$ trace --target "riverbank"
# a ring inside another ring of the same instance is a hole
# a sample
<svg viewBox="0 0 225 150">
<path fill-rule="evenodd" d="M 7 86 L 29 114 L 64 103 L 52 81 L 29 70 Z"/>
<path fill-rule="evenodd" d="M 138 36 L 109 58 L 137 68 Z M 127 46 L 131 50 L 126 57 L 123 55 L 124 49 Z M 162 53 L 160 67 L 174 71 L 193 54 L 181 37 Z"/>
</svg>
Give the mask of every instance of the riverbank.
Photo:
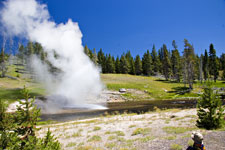
<svg viewBox="0 0 225 150">
<path fill-rule="evenodd" d="M 150 112 L 143 114 L 132 114 L 110 115 L 104 114 L 107 116 L 88 119 L 68 122 L 56 124 L 39 126 L 42 129 L 37 132 L 37 136 L 43 137 L 49 128 L 62 145 L 63 149 L 125 149 L 138 149 L 146 150 L 148 149 L 155 150 L 162 149 L 166 150 L 171 149 L 185 149 L 189 145 L 193 143 L 190 137 L 193 131 L 197 131 L 201 132 L 204 136 L 204 142 L 206 146 L 206 149 L 221 149 L 225 148 L 225 142 L 224 144 L 225 134 L 225 128 L 215 131 L 209 131 L 202 129 L 196 128 L 195 123 L 197 118 L 196 113 L 196 109 L 175 109 L 163 110 L 156 109 L 156 112 Z"/>
</svg>

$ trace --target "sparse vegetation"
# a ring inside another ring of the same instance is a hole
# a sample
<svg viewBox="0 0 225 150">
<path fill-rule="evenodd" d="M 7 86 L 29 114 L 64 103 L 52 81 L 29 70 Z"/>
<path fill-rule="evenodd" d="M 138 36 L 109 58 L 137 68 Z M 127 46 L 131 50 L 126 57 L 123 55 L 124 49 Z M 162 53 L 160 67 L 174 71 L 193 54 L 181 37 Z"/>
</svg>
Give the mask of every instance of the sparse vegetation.
<svg viewBox="0 0 225 150">
<path fill-rule="evenodd" d="M 184 147 L 178 144 L 173 144 L 170 146 L 170 150 L 182 150 L 183 148 Z"/>
</svg>

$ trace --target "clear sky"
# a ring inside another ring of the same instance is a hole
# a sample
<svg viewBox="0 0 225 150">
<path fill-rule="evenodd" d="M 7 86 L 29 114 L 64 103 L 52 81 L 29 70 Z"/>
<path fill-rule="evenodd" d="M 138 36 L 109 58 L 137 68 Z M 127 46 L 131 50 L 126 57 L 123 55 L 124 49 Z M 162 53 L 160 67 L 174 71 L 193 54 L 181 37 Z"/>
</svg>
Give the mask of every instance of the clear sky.
<svg viewBox="0 0 225 150">
<path fill-rule="evenodd" d="M 188 39 L 194 46 L 195 52 L 199 54 L 203 53 L 205 49 L 209 49 L 209 44 L 213 43 L 218 55 L 225 52 L 225 0 L 38 0 L 42 3 L 46 3 L 53 20 L 58 23 L 65 23 L 70 17 L 74 22 L 78 22 L 83 35 L 83 45 L 87 44 L 90 49 L 96 48 L 97 52 L 101 47 L 105 53 L 110 53 L 115 56 L 120 55 L 128 50 L 134 55 L 138 54 L 142 55 L 147 49 L 152 49 L 154 43 L 158 51 L 158 49 L 165 43 L 169 49 L 172 49 L 172 40 L 176 40 L 180 52 L 183 52 L 183 42 L 184 38 Z"/>
</svg>

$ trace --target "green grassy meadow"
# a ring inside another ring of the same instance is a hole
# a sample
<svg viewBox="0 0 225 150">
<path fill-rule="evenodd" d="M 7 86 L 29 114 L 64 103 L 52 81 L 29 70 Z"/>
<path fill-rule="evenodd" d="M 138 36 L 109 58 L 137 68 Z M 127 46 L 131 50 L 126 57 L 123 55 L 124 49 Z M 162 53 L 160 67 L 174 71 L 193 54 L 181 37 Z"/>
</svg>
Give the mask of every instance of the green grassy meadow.
<svg viewBox="0 0 225 150">
<path fill-rule="evenodd" d="M 130 89 L 134 89 L 142 91 L 148 94 L 148 97 L 144 97 L 147 99 L 173 99 L 177 98 L 182 99 L 180 98 L 195 97 L 199 97 L 202 91 L 202 87 L 204 86 L 204 82 L 203 84 L 199 82 L 198 82 L 194 84 L 194 88 L 195 89 L 190 92 L 188 90 L 188 85 L 185 87 L 183 83 L 179 83 L 172 81 L 167 81 L 154 77 L 137 76 L 133 75 L 115 74 L 102 74 L 101 77 L 103 82 L 104 82 L 108 89 L 117 91 L 121 88 Z M 213 81 L 213 86 L 218 87 L 225 87 L 225 82 L 221 81 L 217 81 L 215 84 Z M 123 96 L 132 97 L 132 93 L 127 93 Z M 133 97 L 139 100 L 143 100 L 140 96 L 138 97 Z"/>
<path fill-rule="evenodd" d="M 194 84 L 194 89 L 190 93 L 188 90 L 188 85 L 185 87 L 183 83 L 179 83 L 172 81 L 166 81 L 156 77 L 137 76 L 133 75 L 123 74 L 101 74 L 101 78 L 103 82 L 109 90 L 113 90 L 118 91 L 120 88 L 131 89 L 135 92 L 128 92 L 122 95 L 128 99 L 139 100 L 162 99 L 184 99 L 188 98 L 199 97 L 202 90 L 202 86 L 205 85 L 198 82 Z M 27 78 L 27 74 L 23 66 L 17 66 L 13 65 L 8 67 L 7 75 L 12 77 L 16 77 L 18 79 L 4 78 L 0 78 L 0 99 L 8 101 L 10 103 L 23 98 L 21 93 L 21 89 L 25 86 L 30 90 L 30 96 L 44 96 L 46 93 L 42 85 Z M 214 86 L 219 87 L 225 87 L 225 82 L 221 81 L 217 81 L 216 83 L 213 82 Z M 22 72 L 18 72 L 18 70 L 22 70 Z"/>
</svg>

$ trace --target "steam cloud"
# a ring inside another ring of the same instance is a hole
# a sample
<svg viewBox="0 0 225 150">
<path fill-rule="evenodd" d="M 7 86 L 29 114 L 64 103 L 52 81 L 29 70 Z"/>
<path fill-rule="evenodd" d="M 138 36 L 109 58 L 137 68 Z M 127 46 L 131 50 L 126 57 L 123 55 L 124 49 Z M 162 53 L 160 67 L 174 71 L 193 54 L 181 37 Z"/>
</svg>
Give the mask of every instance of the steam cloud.
<svg viewBox="0 0 225 150">
<path fill-rule="evenodd" d="M 3 3 L 3 7 L 0 12 L 1 14 L 1 20 L 3 25 L 7 32 L 11 36 L 21 36 L 34 42 L 34 41 L 40 43 L 44 49 L 47 54 L 47 58 L 51 63 L 54 66 L 60 69 L 61 73 L 56 76 L 52 74 L 48 71 L 48 67 L 44 64 L 36 57 L 32 58 L 32 63 L 36 72 L 41 80 L 45 83 L 47 88 L 51 93 L 51 94 L 63 96 L 66 100 L 62 102 L 71 105 L 86 103 L 87 96 L 91 95 L 96 97 L 101 93 L 103 86 L 100 79 L 100 75 L 98 67 L 95 66 L 85 54 L 83 49 L 82 42 L 82 34 L 79 28 L 78 23 L 73 22 L 69 19 L 66 24 L 57 24 L 53 21 L 50 20 L 50 16 L 46 5 L 41 4 L 34 0 L 7 0 Z M 59 57 L 56 59 L 54 56 L 55 52 Z"/>
</svg>

